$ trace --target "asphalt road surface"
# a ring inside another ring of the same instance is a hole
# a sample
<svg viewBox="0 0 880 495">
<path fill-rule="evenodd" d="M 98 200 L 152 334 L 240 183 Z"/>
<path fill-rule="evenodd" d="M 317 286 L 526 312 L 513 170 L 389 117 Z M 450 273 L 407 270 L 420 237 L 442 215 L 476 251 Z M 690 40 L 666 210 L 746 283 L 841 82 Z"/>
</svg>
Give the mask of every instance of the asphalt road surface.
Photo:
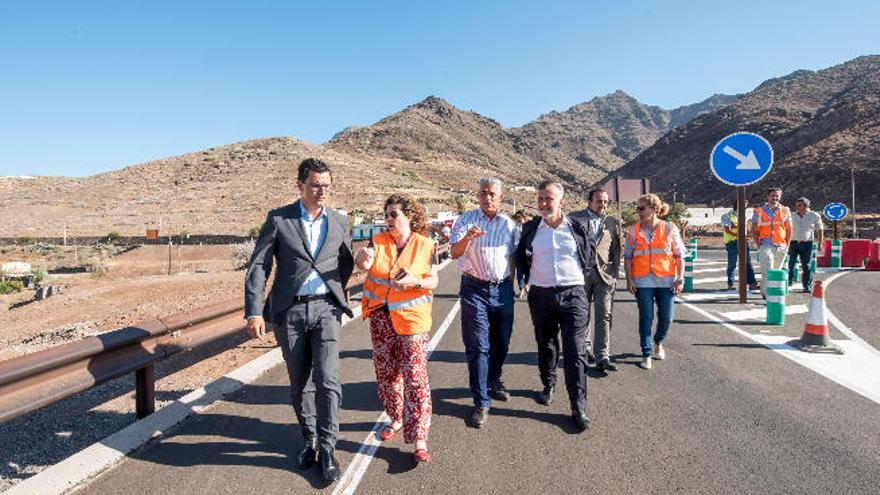
<svg viewBox="0 0 880 495">
<path fill-rule="evenodd" d="M 571 423 L 561 370 L 557 400 L 547 408 L 534 400 L 540 387 L 531 322 L 526 301 L 517 301 L 515 327 L 503 379 L 513 395 L 511 402 L 493 404 L 487 426 L 477 431 L 464 423 L 472 408 L 457 313 L 431 356 L 429 369 L 434 411 L 429 444 L 434 461 L 416 467 L 401 435 L 378 448 L 373 457 L 357 456 L 357 465 L 365 468 L 357 475 L 349 472 L 344 487 L 356 493 L 676 493 L 805 493 L 876 494 L 880 485 L 880 395 L 875 387 L 880 370 L 880 356 L 866 350 L 865 364 L 852 362 L 857 354 L 813 356 L 822 362 L 800 361 L 783 342 L 801 336 L 805 314 L 797 306 L 810 304 L 808 294 L 791 293 L 786 326 L 769 326 L 753 316 L 764 308 L 759 296 L 750 295 L 750 304 L 740 306 L 734 294 L 721 292 L 724 282 L 697 283 L 697 292 L 676 306 L 676 320 L 666 341 L 667 357 L 648 371 L 639 368 L 637 309 L 632 295 L 618 289 L 611 349 L 620 371 L 603 374 L 590 369 L 588 411 L 594 426 L 578 434 Z M 81 493 L 330 493 L 344 486 L 323 484 L 317 467 L 302 473 L 293 466 L 303 444 L 288 398 L 288 381 L 281 365 L 134 454 L 81 489 Z M 367 323 L 359 320 L 343 327 L 341 380 L 344 385 L 337 456 L 345 470 L 352 464 L 381 414 L 374 381 Z M 874 351 L 880 342 L 876 306 L 880 296 L 880 273 L 849 273 L 837 277 L 828 289 L 829 308 Z M 454 263 L 443 270 L 434 305 L 434 331 L 456 307 L 459 272 Z M 723 252 L 700 250 L 697 279 L 723 276 Z M 834 374 L 839 366 L 861 366 L 866 381 L 860 385 Z M 834 342 L 847 341 L 847 336 L 832 328 Z"/>
</svg>

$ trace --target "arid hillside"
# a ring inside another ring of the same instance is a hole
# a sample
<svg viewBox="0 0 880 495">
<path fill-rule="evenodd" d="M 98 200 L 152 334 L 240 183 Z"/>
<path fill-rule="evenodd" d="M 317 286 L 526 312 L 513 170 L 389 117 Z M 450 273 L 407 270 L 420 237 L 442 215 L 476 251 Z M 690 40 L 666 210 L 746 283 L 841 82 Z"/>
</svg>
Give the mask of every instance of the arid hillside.
<svg viewBox="0 0 880 495">
<path fill-rule="evenodd" d="M 764 188 L 771 186 L 783 187 L 787 197 L 807 196 L 820 205 L 832 200 L 850 203 L 850 171 L 855 170 L 858 204 L 861 209 L 877 209 L 880 205 L 880 159 L 877 154 L 880 144 L 880 56 L 866 56 L 820 71 L 798 71 L 785 77 L 769 80 L 728 106 L 696 118 L 687 124 L 672 130 L 616 173 L 626 177 L 648 177 L 656 191 L 685 193 L 689 202 L 723 201 L 731 196 L 731 187 L 721 184 L 709 170 L 709 155 L 714 145 L 723 137 L 737 131 L 756 132 L 768 139 L 773 147 L 775 158 L 773 168 L 766 178 L 749 189 L 753 199 L 762 199 Z"/>
</svg>

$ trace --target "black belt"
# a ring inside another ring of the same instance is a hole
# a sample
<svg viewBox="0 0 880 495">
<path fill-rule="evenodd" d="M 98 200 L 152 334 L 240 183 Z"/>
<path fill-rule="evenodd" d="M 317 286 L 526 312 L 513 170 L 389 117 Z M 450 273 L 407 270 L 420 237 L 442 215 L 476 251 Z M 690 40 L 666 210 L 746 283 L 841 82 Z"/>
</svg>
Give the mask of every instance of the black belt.
<svg viewBox="0 0 880 495">
<path fill-rule="evenodd" d="M 503 280 L 498 281 L 494 281 L 484 280 L 473 276 L 465 272 L 462 272 L 462 275 L 472 281 L 478 284 L 491 287 L 500 285 L 511 280 L 509 276 L 504 278 Z"/>
<path fill-rule="evenodd" d="M 564 286 L 551 286 L 547 287 L 541 286 L 531 286 L 529 289 L 530 291 L 534 289 L 541 290 L 556 292 L 561 292 L 572 289 L 585 286 L 581 285 L 566 285 Z"/>
<path fill-rule="evenodd" d="M 304 303 L 312 301 L 323 300 L 327 300 L 330 296 L 329 292 L 324 294 L 308 295 L 297 295 L 293 296 L 293 303 Z"/>
</svg>

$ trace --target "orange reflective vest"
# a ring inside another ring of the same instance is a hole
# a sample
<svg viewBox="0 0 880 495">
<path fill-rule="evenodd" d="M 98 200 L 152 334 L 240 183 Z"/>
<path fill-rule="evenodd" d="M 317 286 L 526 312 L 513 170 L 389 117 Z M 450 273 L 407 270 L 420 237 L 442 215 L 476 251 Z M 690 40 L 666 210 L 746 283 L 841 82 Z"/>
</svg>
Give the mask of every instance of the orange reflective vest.
<svg viewBox="0 0 880 495">
<path fill-rule="evenodd" d="M 773 217 L 768 216 L 764 207 L 760 207 L 757 226 L 759 241 L 763 239 L 772 237 L 773 244 L 778 245 L 786 244 L 788 240 L 786 236 L 785 223 L 791 219 L 790 208 L 780 205 L 774 213 Z"/>
<path fill-rule="evenodd" d="M 641 277 L 652 273 L 656 276 L 661 277 L 675 276 L 675 263 L 670 232 L 673 227 L 668 221 L 661 221 L 656 228 L 652 239 L 650 243 L 642 231 L 639 222 L 631 226 L 626 230 L 631 243 L 635 248 L 631 262 L 631 269 L 633 277 Z"/>
<path fill-rule="evenodd" d="M 391 233 L 381 232 L 373 237 L 375 260 L 364 283 L 362 302 L 362 315 L 365 320 L 376 309 L 386 306 L 391 318 L 392 325 L 396 333 L 403 335 L 419 334 L 430 331 L 432 323 L 431 313 L 432 305 L 432 295 L 430 290 L 413 288 L 404 290 L 396 290 L 391 287 L 391 282 L 401 269 L 418 278 L 430 276 L 432 259 L 435 246 L 434 241 L 422 235 L 413 233 L 408 243 L 399 255 Z"/>
</svg>

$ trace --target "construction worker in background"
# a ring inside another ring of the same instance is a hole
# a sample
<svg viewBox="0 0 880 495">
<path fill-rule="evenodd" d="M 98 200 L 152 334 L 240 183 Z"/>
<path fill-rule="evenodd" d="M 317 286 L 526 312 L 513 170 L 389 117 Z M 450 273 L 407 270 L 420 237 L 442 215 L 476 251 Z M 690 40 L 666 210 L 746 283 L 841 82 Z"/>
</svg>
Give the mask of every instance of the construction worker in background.
<svg viewBox="0 0 880 495">
<path fill-rule="evenodd" d="M 751 219 L 753 239 L 757 247 L 760 258 L 762 276 L 766 278 L 770 269 L 781 269 L 792 238 L 792 222 L 790 209 L 781 205 L 782 192 L 781 188 L 770 188 L 767 192 L 767 201 L 761 208 L 755 208 Z M 762 297 L 766 298 L 766 284 L 761 284 Z"/>
<path fill-rule="evenodd" d="M 824 246 L 824 237 L 822 221 L 818 213 L 810 210 L 810 200 L 804 197 L 796 199 L 796 214 L 792 216 L 792 238 L 789 249 L 788 284 L 790 288 L 794 278 L 798 256 L 801 262 L 803 291 L 809 293 L 812 289 L 812 274 L 810 266 L 814 241 L 818 243 L 817 257 L 822 255 Z"/>
<path fill-rule="evenodd" d="M 726 273 L 728 290 L 734 289 L 734 276 L 738 261 L 738 213 L 736 209 L 737 201 L 734 196 L 732 204 L 732 209 L 721 217 L 721 222 L 723 229 L 723 239 L 727 253 L 727 269 Z M 750 290 L 757 290 L 758 286 L 749 254 L 748 240 L 745 244 L 746 254 L 746 261 L 747 281 Z"/>
</svg>

